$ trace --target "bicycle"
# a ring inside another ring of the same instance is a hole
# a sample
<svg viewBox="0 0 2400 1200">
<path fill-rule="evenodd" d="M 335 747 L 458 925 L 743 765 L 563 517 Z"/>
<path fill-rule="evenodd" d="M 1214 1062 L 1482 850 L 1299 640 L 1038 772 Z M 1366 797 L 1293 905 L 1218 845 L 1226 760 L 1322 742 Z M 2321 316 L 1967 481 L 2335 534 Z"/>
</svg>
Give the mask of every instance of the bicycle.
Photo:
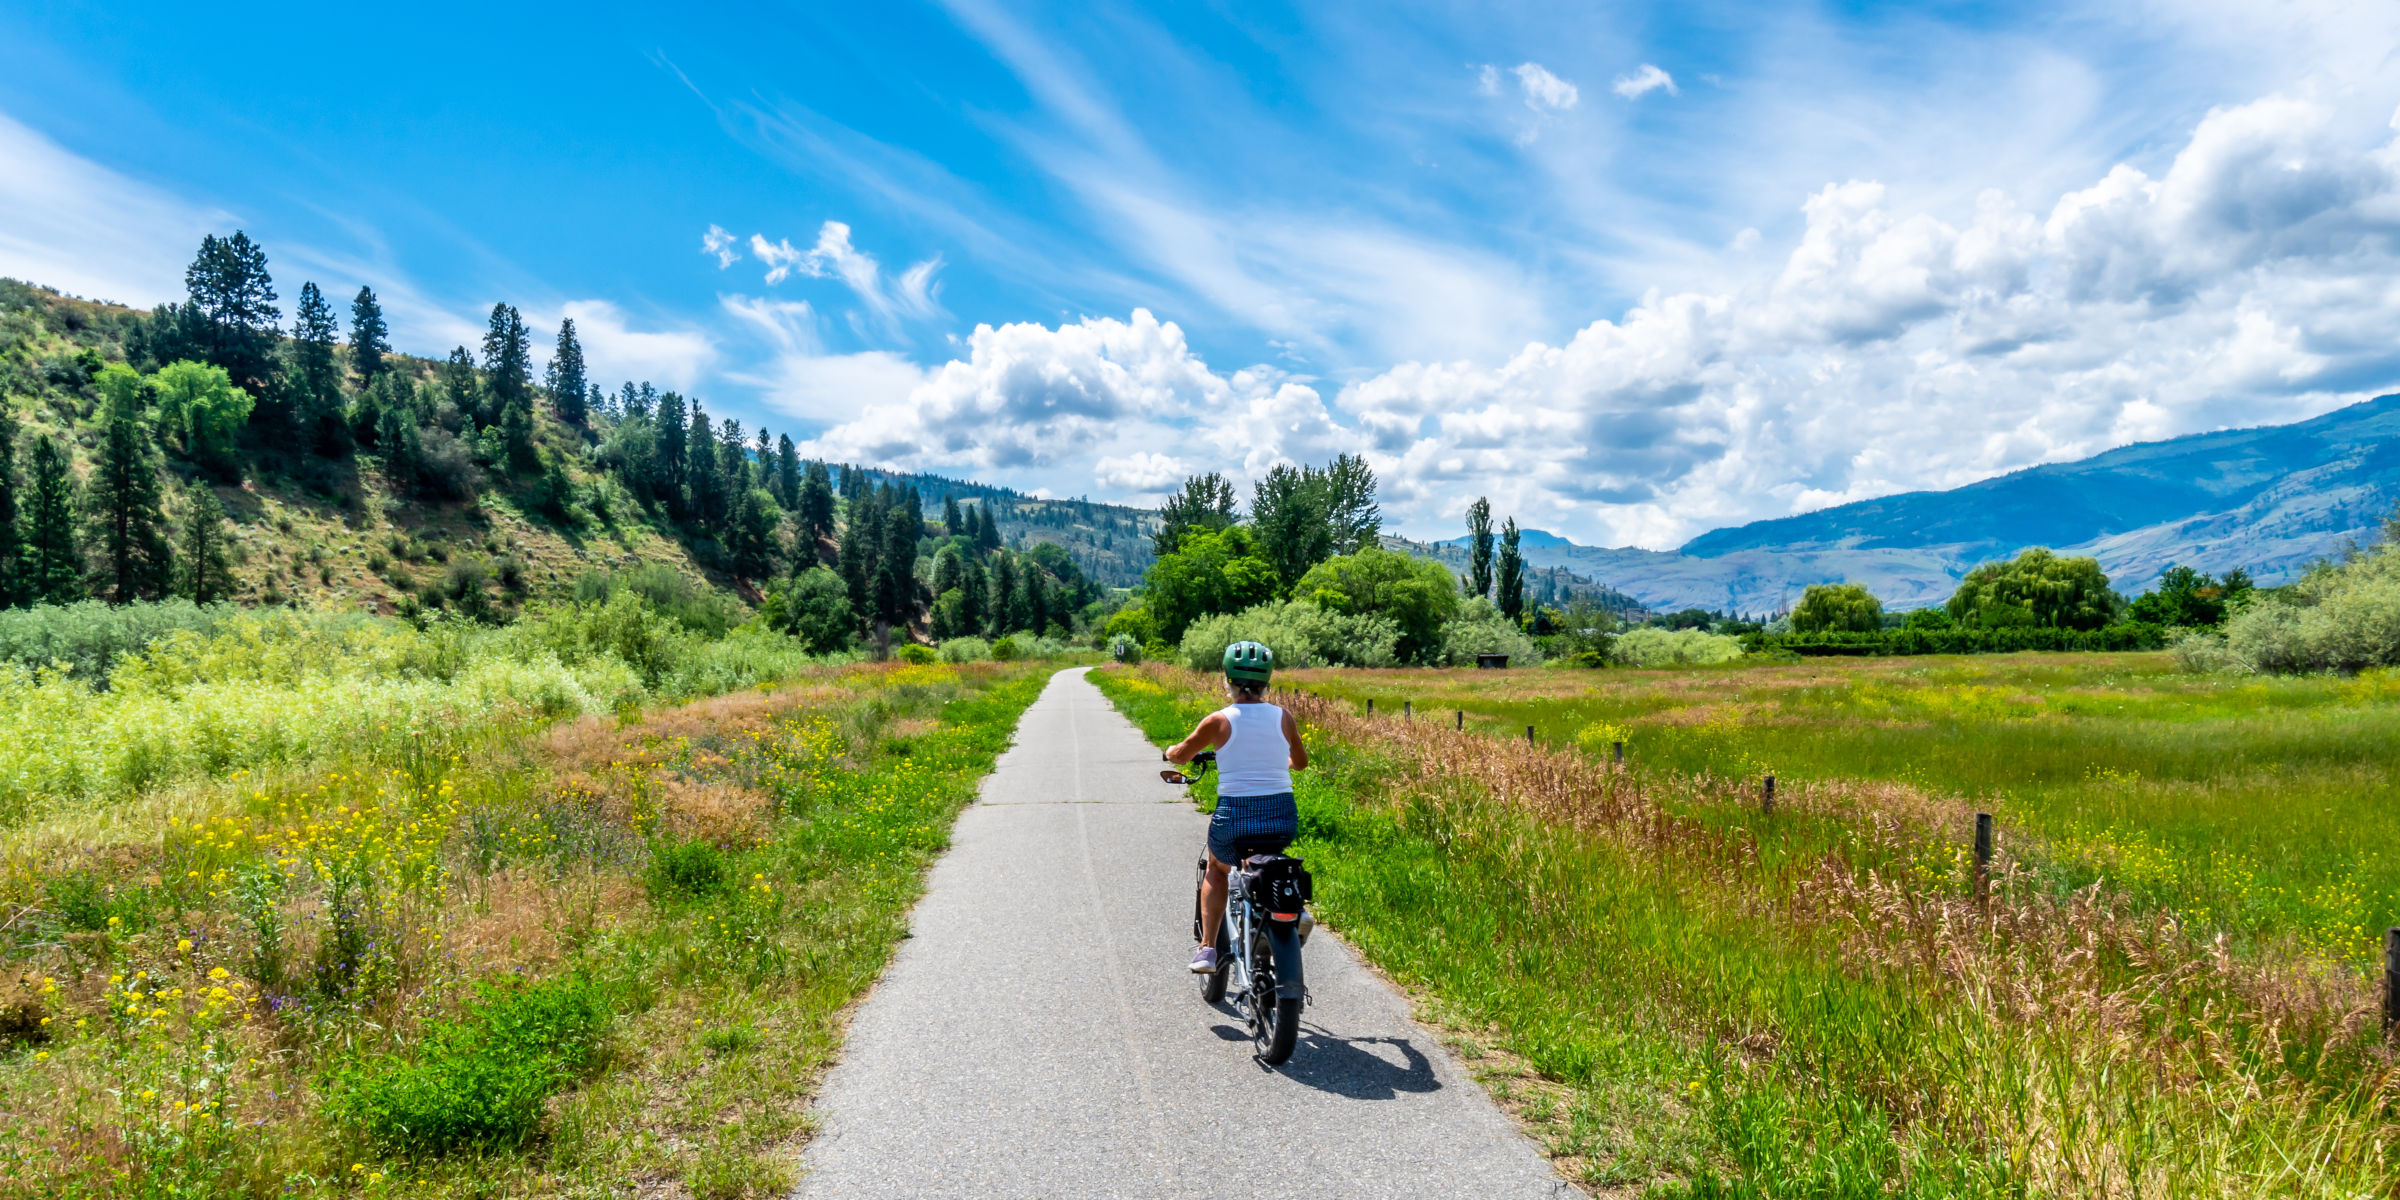
<svg viewBox="0 0 2400 1200">
<path fill-rule="evenodd" d="M 1313 922 L 1305 907 L 1314 887 L 1302 860 L 1280 853 L 1281 847 L 1246 838 L 1235 842 L 1238 861 L 1228 875 L 1226 911 L 1217 931 L 1217 969 L 1200 977 L 1202 998 L 1213 1005 L 1224 1001 L 1229 991 L 1252 1036 L 1255 1059 L 1270 1068 L 1288 1060 L 1296 1045 L 1301 1013 L 1308 1000 L 1300 949 Z M 1160 773 L 1165 781 L 1187 786 L 1206 773 L 1215 759 L 1214 751 L 1195 755 L 1191 774 L 1168 769 Z M 1210 859 L 1205 852 L 1197 862 L 1192 938 L 1198 942 L 1204 929 L 1201 895 Z"/>
</svg>

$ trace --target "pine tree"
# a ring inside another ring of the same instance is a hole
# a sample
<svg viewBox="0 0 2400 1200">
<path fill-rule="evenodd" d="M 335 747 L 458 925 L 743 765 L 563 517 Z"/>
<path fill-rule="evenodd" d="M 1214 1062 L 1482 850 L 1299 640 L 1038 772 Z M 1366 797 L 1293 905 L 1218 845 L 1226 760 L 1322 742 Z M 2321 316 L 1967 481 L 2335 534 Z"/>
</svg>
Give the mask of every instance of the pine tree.
<svg viewBox="0 0 2400 1200">
<path fill-rule="evenodd" d="M 979 523 L 975 532 L 975 544 L 978 549 L 987 553 L 998 550 L 1001 542 L 991 504 L 988 500 L 977 508 Z"/>
<path fill-rule="evenodd" d="M 989 584 L 985 573 L 977 558 L 969 557 L 964 560 L 959 587 L 961 598 L 958 633 L 962 635 L 978 634 L 985 628 L 989 606 Z"/>
<path fill-rule="evenodd" d="M 779 502 L 788 511 L 798 512 L 800 506 L 801 476 L 800 462 L 795 445 L 787 435 L 778 435 L 776 456 L 777 466 L 777 491 Z"/>
<path fill-rule="evenodd" d="M 718 432 L 719 520 L 730 520 L 738 496 L 752 489 L 754 479 L 746 442 L 739 421 L 727 419 L 720 423 Z"/>
<path fill-rule="evenodd" d="M 583 353 L 576 337 L 574 320 L 562 319 L 554 355 L 547 368 L 546 382 L 551 394 L 553 406 L 561 422 L 580 428 L 587 422 L 587 378 Z"/>
<path fill-rule="evenodd" d="M 204 486 L 198 489 L 186 512 L 181 555 L 181 594 L 195 603 L 203 605 L 223 600 L 232 595 L 233 585 L 224 532 L 225 514 L 213 490 Z"/>
<path fill-rule="evenodd" d="M 1021 627 L 1022 613 L 1022 596 L 1015 566 L 1008 554 L 993 555 L 987 608 L 990 634 L 995 639 L 1006 635 Z"/>
<path fill-rule="evenodd" d="M 690 421 L 686 437 L 687 458 L 684 473 L 690 519 L 704 531 L 713 529 L 722 516 L 718 448 L 710 421 L 696 399 L 690 404 Z"/>
<path fill-rule="evenodd" d="M 809 553 L 814 554 L 814 544 L 820 539 L 833 536 L 836 504 L 831 479 L 824 463 L 812 460 L 808 463 L 801 485 L 797 510 L 803 538 L 810 545 Z"/>
<path fill-rule="evenodd" d="M 301 425 L 323 453 L 338 454 L 348 451 L 348 430 L 343 419 L 339 369 L 334 352 L 340 329 L 333 311 L 314 282 L 305 282 L 297 300 L 291 346 L 292 368 L 290 379 Z"/>
<path fill-rule="evenodd" d="M 144 417 L 142 397 L 138 388 L 120 388 L 110 397 L 85 502 L 98 535 L 102 559 L 99 571 L 106 599 L 116 605 L 166 594 L 171 581 L 171 549 L 166 531 L 155 443 Z"/>
<path fill-rule="evenodd" d="M 520 428 L 529 436 L 533 429 L 533 345 L 526 331 L 526 320 L 510 305 L 492 305 L 492 317 L 482 333 L 482 384 L 492 400 L 488 425 L 509 425 L 509 414 L 521 409 L 527 416 Z M 516 457 L 516 446 L 510 444 L 511 458 Z"/>
<path fill-rule="evenodd" d="M 395 390 L 379 408 L 375 440 L 377 454 L 382 463 L 387 487 L 403 493 L 413 488 L 422 451 L 418 425 Z M 383 390 L 394 376 L 388 373 L 378 380 L 377 390 Z"/>
<path fill-rule="evenodd" d="M 1512 516 L 1506 520 L 1501 538 L 1496 583 L 1496 603 L 1501 613 L 1513 622 L 1519 620 L 1524 610 L 1524 564 L 1519 550 L 1520 533 Z"/>
<path fill-rule="evenodd" d="M 1468 589 L 1470 595 L 1478 597 L 1489 596 L 1492 583 L 1493 538 L 1488 499 L 1480 497 L 1467 509 L 1467 523 L 1470 539 L 1470 575 Z"/>
<path fill-rule="evenodd" d="M 0 405 L 0 608 L 14 607 L 24 602 L 24 581 L 26 566 L 17 509 L 17 475 L 15 463 L 15 419 L 4 405 Z"/>
<path fill-rule="evenodd" d="M 905 632 L 918 607 L 918 589 L 915 574 L 915 540 L 911 534 L 904 500 L 888 514 L 883 523 L 884 542 L 877 567 L 878 633 L 878 646 L 888 651 L 890 627 L 899 626 Z"/>
<path fill-rule="evenodd" d="M 837 563 L 854 611 L 863 619 L 871 619 L 876 611 L 875 600 L 883 537 L 883 514 L 870 498 L 863 498 L 847 507 L 837 558 Z"/>
<path fill-rule="evenodd" d="M 391 349 L 388 339 L 388 329 L 377 298 L 370 288 L 362 286 L 352 302 L 352 364 L 363 385 L 370 383 L 385 369 L 384 359 Z"/>
<path fill-rule="evenodd" d="M 203 342 L 207 360 L 225 369 L 237 385 L 262 395 L 274 376 L 273 349 L 281 316 L 263 250 L 239 230 L 227 239 L 205 236 L 198 254 L 186 273 L 188 330 Z"/>
<path fill-rule="evenodd" d="M 82 561 L 75 528 L 74 485 L 65 452 L 47 435 L 37 438 L 31 456 L 32 483 L 22 596 L 27 603 L 65 604 L 85 598 Z"/>
<path fill-rule="evenodd" d="M 1045 632 L 1054 619 L 1052 608 L 1053 595 L 1045 573 L 1037 566 L 1027 562 L 1024 569 L 1026 628 L 1038 635 Z"/>
<path fill-rule="evenodd" d="M 654 423 L 656 433 L 649 482 L 650 494 L 665 506 L 671 517 L 681 519 L 690 511 L 683 483 L 687 464 L 689 427 L 688 410 L 680 393 L 669 391 L 659 397 Z"/>
<path fill-rule="evenodd" d="M 478 430 L 488 424 L 479 375 L 472 356 L 464 346 L 456 346 L 440 370 L 439 379 L 442 397 L 458 415 Z"/>
<path fill-rule="evenodd" d="M 956 536 L 960 534 L 963 521 L 961 510 L 954 495 L 945 495 L 943 517 L 944 534 L 948 536 Z"/>
</svg>

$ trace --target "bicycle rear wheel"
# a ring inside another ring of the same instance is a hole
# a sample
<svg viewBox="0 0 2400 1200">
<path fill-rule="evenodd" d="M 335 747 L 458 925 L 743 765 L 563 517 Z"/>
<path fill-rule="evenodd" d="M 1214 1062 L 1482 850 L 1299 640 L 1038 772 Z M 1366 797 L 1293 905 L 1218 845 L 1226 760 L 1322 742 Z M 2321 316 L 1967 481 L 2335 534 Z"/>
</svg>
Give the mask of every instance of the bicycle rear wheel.
<svg viewBox="0 0 2400 1200">
<path fill-rule="evenodd" d="M 1300 997 L 1285 998 L 1278 996 L 1278 980 L 1273 965 L 1272 949 L 1263 930 L 1253 939 L 1252 950 L 1254 966 L 1251 975 L 1251 990 L 1248 996 L 1249 1022 L 1253 1036 L 1255 1057 L 1264 1065 L 1277 1066 L 1289 1059 L 1295 1047 L 1303 1001 Z"/>
</svg>

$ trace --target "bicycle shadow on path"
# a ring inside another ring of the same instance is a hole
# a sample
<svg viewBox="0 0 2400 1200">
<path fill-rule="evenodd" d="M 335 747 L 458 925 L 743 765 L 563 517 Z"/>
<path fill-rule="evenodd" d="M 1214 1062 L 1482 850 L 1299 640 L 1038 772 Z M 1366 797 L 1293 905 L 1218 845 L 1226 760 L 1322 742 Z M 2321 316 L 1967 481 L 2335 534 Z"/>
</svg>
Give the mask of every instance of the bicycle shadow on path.
<svg viewBox="0 0 2400 1200">
<path fill-rule="evenodd" d="M 1354 1100 L 1392 1100 L 1403 1094 L 1424 1094 L 1443 1088 L 1429 1057 L 1417 1048 L 1411 1039 L 1396 1037 L 1345 1038 L 1322 1028 L 1303 1024 L 1299 1039 L 1299 1052 L 1279 1068 L 1266 1068 L 1303 1085 Z M 1240 1026 L 1218 1023 L 1210 1031 L 1226 1042 L 1248 1042 L 1251 1034 Z M 1398 1063 L 1369 1048 L 1378 1046 L 1391 1047 L 1401 1057 Z"/>
</svg>

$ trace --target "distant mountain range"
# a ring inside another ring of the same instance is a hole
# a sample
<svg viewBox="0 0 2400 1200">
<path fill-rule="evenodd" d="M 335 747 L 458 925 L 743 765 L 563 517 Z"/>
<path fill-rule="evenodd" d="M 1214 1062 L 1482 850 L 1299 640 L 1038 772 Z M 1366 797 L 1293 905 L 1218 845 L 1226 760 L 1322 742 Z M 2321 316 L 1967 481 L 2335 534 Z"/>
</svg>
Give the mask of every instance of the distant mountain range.
<svg viewBox="0 0 2400 1200">
<path fill-rule="evenodd" d="M 1660 609 L 1700 608 L 1756 613 L 1786 610 L 1810 583 L 1861 582 L 1894 608 L 1942 602 L 1972 566 L 2035 545 L 2098 558 L 2121 592 L 2140 593 L 2169 565 L 2185 564 L 2213 574 L 2244 566 L 2262 583 L 2287 582 L 2312 560 L 2371 539 L 2400 498 L 2400 395 L 2388 395 L 2291 425 L 2220 431 L 2125 447 L 2079 461 L 2035 467 L 1947 491 L 1907 493 L 1712 531 L 1671 552 L 1582 546 L 1541 530 L 1524 530 L 1522 544 L 1529 563 L 1572 570 Z"/>
</svg>

